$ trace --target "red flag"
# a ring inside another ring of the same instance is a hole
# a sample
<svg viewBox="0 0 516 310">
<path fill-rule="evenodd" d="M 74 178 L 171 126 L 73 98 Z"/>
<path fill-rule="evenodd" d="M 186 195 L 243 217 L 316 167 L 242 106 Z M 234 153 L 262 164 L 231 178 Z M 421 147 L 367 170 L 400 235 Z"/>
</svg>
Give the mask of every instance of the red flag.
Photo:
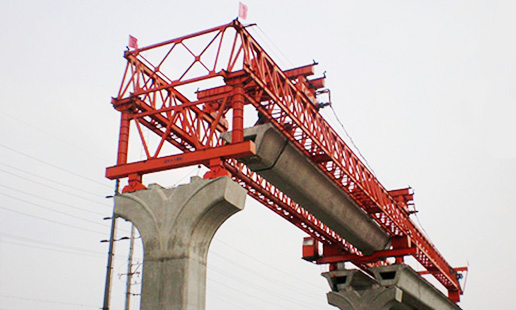
<svg viewBox="0 0 516 310">
<path fill-rule="evenodd" d="M 129 35 L 129 40 L 128 45 L 130 48 L 137 49 L 138 47 L 137 38 L 136 38 L 131 35 Z"/>
<path fill-rule="evenodd" d="M 239 10 L 238 17 L 244 20 L 248 19 L 247 18 L 247 9 L 248 9 L 246 5 L 241 2 L 239 2 Z"/>
</svg>

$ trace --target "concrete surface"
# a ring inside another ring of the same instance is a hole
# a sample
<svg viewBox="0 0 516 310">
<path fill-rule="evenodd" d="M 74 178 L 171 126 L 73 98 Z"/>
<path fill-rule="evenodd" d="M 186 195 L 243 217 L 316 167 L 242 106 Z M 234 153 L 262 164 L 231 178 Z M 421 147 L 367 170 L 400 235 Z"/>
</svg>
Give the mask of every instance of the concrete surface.
<svg viewBox="0 0 516 310">
<path fill-rule="evenodd" d="M 259 174 L 332 229 L 367 255 L 375 251 L 386 249 L 390 247 L 390 239 L 383 229 L 377 224 L 358 206 L 350 199 L 348 195 L 331 180 L 312 162 L 294 146 L 271 124 L 266 124 L 244 129 L 244 140 L 252 140 L 256 143 L 257 155 L 241 159 L 249 168 Z M 231 133 L 225 133 L 221 137 L 229 142 L 231 138 Z"/>
<path fill-rule="evenodd" d="M 142 238 L 144 249 L 144 258 L 142 280 L 141 310 L 205 310 L 206 276 L 206 265 L 209 246 L 214 234 L 223 222 L 233 214 L 243 209 L 247 193 L 243 188 L 228 177 L 206 180 L 194 177 L 189 184 L 169 189 L 162 188 L 158 185 L 150 185 L 149 189 L 115 196 L 115 214 L 132 222 L 138 228 Z"/>
<path fill-rule="evenodd" d="M 461 308 L 451 301 L 440 291 L 407 265 L 393 265 L 370 268 L 368 273 L 361 270 L 337 270 L 321 274 L 328 280 L 331 290 L 327 295 L 328 303 L 342 310 L 448 310 L 457 310 Z"/>
</svg>

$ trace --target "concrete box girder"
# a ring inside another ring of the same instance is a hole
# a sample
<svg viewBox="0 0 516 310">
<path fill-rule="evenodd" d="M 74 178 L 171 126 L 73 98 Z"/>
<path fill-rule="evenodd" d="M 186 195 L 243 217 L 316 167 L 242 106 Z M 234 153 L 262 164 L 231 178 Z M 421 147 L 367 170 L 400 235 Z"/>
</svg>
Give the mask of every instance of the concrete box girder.
<svg viewBox="0 0 516 310">
<path fill-rule="evenodd" d="M 327 279 L 332 291 L 327 294 L 328 303 L 342 310 L 441 310 L 459 310 L 460 308 L 408 265 L 390 265 L 370 268 L 367 273 L 361 270 L 349 270 L 345 269 L 328 272 L 321 274 Z"/>
<path fill-rule="evenodd" d="M 249 168 L 259 174 L 276 187 L 332 229 L 367 255 L 375 251 L 383 250 L 390 247 L 390 239 L 386 232 L 376 223 L 341 189 L 283 135 L 271 123 L 244 129 L 244 140 L 253 140 L 256 145 L 257 155 L 241 159 Z M 225 133 L 221 137 L 230 143 L 231 133 Z"/>
</svg>

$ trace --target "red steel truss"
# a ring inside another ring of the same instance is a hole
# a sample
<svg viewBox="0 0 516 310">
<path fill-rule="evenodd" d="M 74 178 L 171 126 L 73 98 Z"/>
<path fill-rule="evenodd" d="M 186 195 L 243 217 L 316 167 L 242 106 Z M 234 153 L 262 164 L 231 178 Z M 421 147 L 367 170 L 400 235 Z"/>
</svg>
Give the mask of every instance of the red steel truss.
<svg viewBox="0 0 516 310">
<path fill-rule="evenodd" d="M 435 247 L 409 218 L 408 204 L 412 197 L 408 191 L 387 191 L 318 112 L 319 108 L 316 96 L 324 84 L 323 78 L 310 79 L 315 64 L 284 71 L 270 57 L 237 19 L 231 23 L 142 48 L 125 51 L 127 65 L 118 95 L 112 99 L 112 104 L 121 114 L 121 121 L 117 165 L 107 168 L 106 175 L 109 179 L 129 178 L 129 184 L 123 191 L 133 191 L 145 188 L 140 180 L 144 174 L 197 164 L 203 164 L 211 169 L 205 177 L 230 176 L 248 190 L 248 194 L 325 245 L 339 246 L 343 255 L 360 267 L 371 266 L 370 259 L 360 259 L 362 253 L 264 179 L 236 160 L 241 157 L 251 156 L 256 153 L 254 143 L 243 139 L 244 105 L 252 105 L 259 113 L 261 122 L 271 123 L 343 190 L 386 231 L 395 239 L 408 238 L 411 249 L 399 249 L 391 256 L 411 255 L 448 290 L 450 299 L 458 303 L 462 292 L 457 273 L 445 260 Z M 142 161 L 128 162 L 129 133 L 132 122 L 136 128 L 147 158 Z M 159 140 L 153 144 L 143 132 L 144 127 L 155 133 Z M 220 133 L 232 130 L 231 144 L 221 141 Z M 175 151 L 171 154 L 164 154 L 165 144 L 173 145 Z M 195 98 L 187 97 L 186 93 L 195 93 Z M 388 254 L 372 256 L 377 260 Z"/>
</svg>

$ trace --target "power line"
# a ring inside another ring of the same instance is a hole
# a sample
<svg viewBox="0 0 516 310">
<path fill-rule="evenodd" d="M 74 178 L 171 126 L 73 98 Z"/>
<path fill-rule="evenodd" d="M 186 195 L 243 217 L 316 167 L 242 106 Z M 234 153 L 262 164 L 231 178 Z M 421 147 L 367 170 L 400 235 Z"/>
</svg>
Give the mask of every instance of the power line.
<svg viewBox="0 0 516 310">
<path fill-rule="evenodd" d="M 80 217 L 76 216 L 77 215 L 72 215 L 50 208 L 34 203 L 29 201 L 0 192 L 0 195 L 3 195 L 11 198 L 17 200 L 36 206 L 40 208 L 48 210 L 59 213 L 63 215 L 73 217 L 73 218 L 96 224 L 105 228 L 107 227 L 103 224 Z M 84 211 L 88 211 L 89 210 L 85 209 L 68 205 L 55 201 L 53 202 L 59 203 L 68 207 Z M 78 197 L 95 202 L 95 201 L 79 196 Z M 16 212 L 16 211 L 9 209 L 8 209 L 4 207 L 4 209 L 12 211 L 12 212 Z M 48 199 L 40 197 L 42 199 L 53 201 L 53 200 Z M 128 232 L 126 228 L 121 231 Z M 0 184 L 0 186 L 1 186 L 9 188 L 9 187 Z M 98 213 L 99 215 L 103 215 L 105 214 Z M 92 212 L 96 214 L 98 212 Z M 64 225 L 63 223 L 60 224 Z"/>
<path fill-rule="evenodd" d="M 57 243 L 47 241 L 43 240 L 30 238 L 22 236 L 7 233 L 3 232 L 0 232 L 0 237 L 5 237 L 21 241 L 32 243 L 39 245 L 44 245 L 61 248 L 64 248 L 76 251 L 87 252 L 95 254 L 99 254 L 103 255 L 103 252 L 88 251 L 83 248 L 76 247 Z"/>
<path fill-rule="evenodd" d="M 36 245 L 31 245 L 19 243 L 11 241 L 8 241 L 0 239 L 0 243 L 10 244 L 20 246 L 49 251 L 62 253 L 78 255 L 83 256 L 87 256 L 99 258 L 103 258 L 101 253 L 97 254 L 91 254 L 83 252 L 80 253 L 72 251 L 60 249 L 56 249 L 48 248 Z"/>
<path fill-rule="evenodd" d="M 7 119 L 12 121 L 13 120 L 33 129 L 36 129 L 33 132 L 44 134 L 56 140 L 57 141 L 62 142 L 79 150 L 80 150 L 81 153 L 86 152 L 98 158 L 99 159 L 103 159 L 100 157 L 94 152 L 86 148 L 83 148 L 57 136 L 56 135 L 55 133 L 50 133 L 43 129 L 32 125 L 31 123 L 25 122 L 24 121 L 13 116 L 9 114 L 4 111 L 0 111 L 0 114 L 2 114 L 7 117 Z"/>
<path fill-rule="evenodd" d="M 80 174 L 48 162 L 35 157 L 7 146 L 0 143 L 0 147 L 2 147 L 6 149 L 34 160 L 44 164 L 62 171 L 81 178 L 90 182 L 92 182 L 101 185 L 105 187 L 111 188 L 111 186 L 93 179 L 84 176 Z"/>
<path fill-rule="evenodd" d="M 104 257 L 104 253 L 66 245 L 35 239 L 0 232 L 0 242 L 5 243 L 21 246 L 44 250 L 79 255 L 88 255 L 88 256 L 101 258 Z M 31 244 L 23 244 L 5 240 L 7 238 L 25 242 L 29 243 Z M 123 260 L 124 258 L 117 256 L 114 257 L 119 260 Z M 40 245 L 45 245 L 52 248 L 47 248 Z"/>
<path fill-rule="evenodd" d="M 207 289 L 206 293 L 207 299 L 212 297 L 216 299 L 218 299 L 232 306 L 232 309 L 242 310 L 242 304 L 244 304 L 247 302 L 243 300 L 236 298 L 232 296 L 231 299 L 222 297 L 226 292 L 224 291 L 219 291 L 215 289 L 216 290 L 209 288 L 211 289 Z M 235 298 L 236 300 L 240 300 L 243 302 L 240 304 L 234 302 Z M 225 306 L 225 309 L 227 309 L 227 306 Z"/>
<path fill-rule="evenodd" d="M 252 274 L 254 274 L 264 279 L 277 285 L 282 286 L 285 288 L 291 288 L 292 286 L 291 284 L 283 283 L 274 278 L 266 276 L 263 272 L 258 272 L 257 270 L 249 268 L 248 267 L 228 258 L 228 257 L 219 254 L 214 251 L 210 251 L 210 254 L 212 254 L 221 258 L 229 262 L 230 262 L 233 267 L 237 267 L 248 272 Z M 312 296 L 313 297 L 315 297 L 312 292 L 307 291 L 303 290 L 304 294 L 304 295 L 308 294 Z M 275 269 L 275 268 L 269 265 L 262 262 L 260 262 L 270 268 Z M 319 288 L 311 283 L 304 281 L 304 282 L 313 286 Z M 283 271 L 283 273 L 289 276 L 291 276 L 291 275 Z M 210 268 L 214 267 L 210 265 Z"/>
<path fill-rule="evenodd" d="M 93 224 L 102 226 L 102 227 L 106 228 L 106 226 L 105 225 L 94 221 L 79 217 L 75 215 L 70 214 L 57 210 L 47 207 L 43 206 L 39 204 L 35 203 L 16 197 L 0 192 L 0 196 L 1 195 L 32 205 L 42 209 L 50 211 L 79 220 L 85 221 L 89 223 L 93 223 Z"/>
<path fill-rule="evenodd" d="M 87 193 L 97 197 L 99 196 L 98 193 L 88 191 L 83 188 L 75 187 L 67 183 L 60 182 L 53 179 L 42 176 L 36 174 L 17 167 L 16 167 L 3 163 L 0 162 L 0 165 L 2 165 L 18 171 L 20 171 L 29 175 L 57 184 L 61 186 L 64 186 L 71 189 L 77 190 L 81 192 Z M 0 169 L 0 171 L 2 171 L 8 173 L 6 170 Z"/>
<path fill-rule="evenodd" d="M 67 194 L 76 197 L 95 203 L 103 206 L 105 207 L 108 206 L 92 199 L 79 195 L 71 193 L 67 191 L 40 182 L 24 177 L 8 171 L 1 169 L 0 170 L 0 171 L 11 175 L 39 185 Z"/>
<path fill-rule="evenodd" d="M 44 221 L 64 226 L 69 227 L 80 230 L 91 232 L 98 234 L 105 235 L 105 233 L 85 228 L 72 225 L 48 219 L 23 212 L 15 210 L 10 209 L 3 206 L 0 206 L 0 210 L 1 209 L 15 213 L 26 216 L 30 217 Z"/>
<path fill-rule="evenodd" d="M 233 247 L 227 243 L 220 240 L 216 240 L 226 246 L 257 262 L 269 268 L 286 275 L 299 281 L 301 281 L 311 286 L 319 288 L 319 287 L 309 282 L 304 279 L 297 277 L 285 272 L 285 271 L 265 263 L 246 253 L 234 247 Z"/>
<path fill-rule="evenodd" d="M 98 310 L 99 306 L 97 305 L 92 305 L 82 304 L 76 303 L 66 302 L 55 300 L 42 299 L 25 297 L 21 296 L 5 295 L 0 295 L 0 297 L 5 298 L 21 300 L 29 301 L 34 302 L 40 302 L 53 304 L 57 304 L 69 306 L 84 307 L 93 308 L 97 308 Z"/>
<path fill-rule="evenodd" d="M 229 278 L 231 278 L 245 285 L 266 293 L 271 296 L 275 296 L 283 299 L 284 300 L 297 305 L 296 307 L 299 308 L 299 307 L 308 308 L 312 309 L 316 307 L 315 305 L 308 305 L 303 302 L 299 302 L 299 298 L 290 297 L 283 294 L 280 294 L 274 291 L 255 284 L 249 281 L 247 281 L 242 278 L 230 273 L 226 272 L 223 270 L 213 266 L 210 266 L 212 270 Z M 281 285 L 285 288 L 289 289 L 289 290 L 298 294 L 303 294 L 291 289 L 293 288 Z"/>
<path fill-rule="evenodd" d="M 180 179 L 174 184 L 173 183 L 172 187 L 178 186 L 177 185 L 189 176 L 193 175 L 193 171 L 194 173 L 197 169 L 197 175 L 202 167 L 199 165 L 195 167 L 188 172 Z"/>
<path fill-rule="evenodd" d="M 226 229 L 230 229 L 235 231 L 236 235 L 240 236 L 244 236 L 247 239 L 252 239 L 254 244 L 255 243 L 256 243 L 268 248 L 273 252 L 282 256 L 287 259 L 291 259 L 291 253 L 283 247 L 279 248 L 272 247 L 269 242 L 265 242 L 261 239 L 257 238 L 255 238 L 256 234 L 249 234 L 245 231 L 239 229 L 232 226 L 227 223 L 228 224 L 224 224 Z M 298 228 L 293 228 L 296 229 Z M 295 256 L 298 257 L 300 256 Z"/>
<path fill-rule="evenodd" d="M 98 212 L 97 212 L 87 209 L 69 205 L 65 203 L 61 202 L 51 199 L 43 197 L 14 188 L 1 184 L 0 183 L 0 187 L 3 187 L 20 193 L 40 199 L 48 201 L 54 203 L 62 205 L 68 208 L 71 208 L 79 210 L 93 214 L 98 215 L 104 216 L 106 214 Z M 20 199 L 16 197 L 16 198 L 12 197 L 15 199 Z"/>
<path fill-rule="evenodd" d="M 208 280 L 221 286 L 247 296 L 252 298 L 263 302 L 280 308 L 283 309 L 290 310 L 276 303 L 274 303 L 263 298 L 257 297 L 256 295 L 252 295 L 245 292 L 237 289 L 233 287 L 227 285 L 223 283 L 217 281 L 213 279 L 208 279 Z"/>
</svg>

